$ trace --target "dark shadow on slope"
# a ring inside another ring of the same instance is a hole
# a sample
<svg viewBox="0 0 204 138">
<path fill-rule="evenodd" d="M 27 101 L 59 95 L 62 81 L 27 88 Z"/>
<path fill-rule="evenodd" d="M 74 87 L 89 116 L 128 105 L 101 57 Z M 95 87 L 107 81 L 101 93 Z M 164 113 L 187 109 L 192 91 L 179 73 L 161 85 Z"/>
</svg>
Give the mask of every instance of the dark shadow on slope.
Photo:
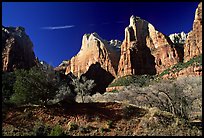
<svg viewBox="0 0 204 138">
<path fill-rule="evenodd" d="M 156 74 L 156 70 L 155 65 L 156 65 L 155 61 L 155 57 L 152 55 L 150 50 L 147 46 L 143 46 L 142 50 L 140 50 L 139 46 L 137 51 L 137 48 L 135 48 L 131 49 L 130 53 L 131 57 L 131 59 L 130 57 L 131 63 L 135 66 L 132 66 L 132 70 L 135 71 L 132 73 L 136 75 L 140 75 L 147 74 L 154 75 Z M 139 51 L 141 52 L 136 52 Z"/>
<path fill-rule="evenodd" d="M 93 89 L 91 93 L 91 94 L 95 94 L 97 92 L 103 93 L 107 90 L 106 89 L 110 83 L 114 80 L 114 76 L 110 73 L 105 70 L 101 67 L 100 63 L 96 62 L 96 63 L 91 65 L 86 73 L 81 76 L 85 76 L 87 79 L 91 79 L 94 80 L 96 85 Z"/>
<path fill-rule="evenodd" d="M 176 50 L 178 54 L 179 60 L 179 62 L 183 62 L 184 56 L 184 44 L 174 44 L 170 39 L 168 36 L 164 35 L 167 41 L 173 49 L 173 46 Z"/>
<path fill-rule="evenodd" d="M 147 47 L 146 42 L 146 37 L 149 36 L 148 25 L 149 23 L 145 21 L 143 21 L 142 24 L 142 28 L 140 29 L 136 29 L 136 34 L 138 34 L 138 35 L 134 37 L 137 37 L 137 40 L 129 40 L 132 41 L 131 45 L 129 51 L 130 49 L 130 59 L 132 67 L 131 66 L 132 74 L 137 75 L 141 75 L 145 74 L 154 75 L 156 74 L 156 70 L 155 65 L 156 65 L 155 61 L 155 57 L 153 56 L 149 47 Z M 132 27 L 130 31 L 133 31 Z M 133 33 L 132 35 L 134 35 Z"/>
<path fill-rule="evenodd" d="M 76 117 L 79 116 L 86 116 L 86 118 L 90 121 L 95 121 L 95 120 L 98 116 L 100 120 L 108 120 L 117 121 L 123 119 L 129 120 L 133 117 L 139 117 L 137 118 L 144 116 L 147 112 L 147 110 L 142 108 L 136 107 L 131 106 L 125 107 L 120 103 L 110 102 L 106 102 L 108 103 L 79 103 L 67 104 L 66 107 L 63 107 L 59 105 L 51 106 L 48 108 L 44 109 L 44 112 L 49 115 L 65 117 L 70 116 Z"/>
</svg>

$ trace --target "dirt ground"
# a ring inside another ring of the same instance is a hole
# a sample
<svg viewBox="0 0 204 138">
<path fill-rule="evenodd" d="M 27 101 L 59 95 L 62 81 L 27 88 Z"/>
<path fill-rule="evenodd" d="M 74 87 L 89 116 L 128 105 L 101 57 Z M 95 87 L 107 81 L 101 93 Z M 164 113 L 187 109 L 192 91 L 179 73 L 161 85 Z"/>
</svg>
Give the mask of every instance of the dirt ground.
<svg viewBox="0 0 204 138">
<path fill-rule="evenodd" d="M 68 132 L 68 135 L 102 135 L 106 136 L 127 135 L 132 135 L 137 128 L 139 122 L 139 118 L 143 116 L 147 111 L 143 109 L 132 107 L 130 111 L 126 106 L 119 103 L 108 103 L 76 103 L 65 106 L 67 107 L 62 107 L 58 105 L 54 106 L 46 107 L 20 107 L 15 109 L 9 110 L 6 114 L 6 116 L 3 121 L 3 129 L 12 125 L 14 128 L 25 129 L 32 131 L 34 126 L 37 121 L 43 122 L 43 123 L 53 127 L 58 124 L 66 131 Z M 79 127 L 75 130 L 70 130 L 70 124 L 75 124 Z"/>
</svg>

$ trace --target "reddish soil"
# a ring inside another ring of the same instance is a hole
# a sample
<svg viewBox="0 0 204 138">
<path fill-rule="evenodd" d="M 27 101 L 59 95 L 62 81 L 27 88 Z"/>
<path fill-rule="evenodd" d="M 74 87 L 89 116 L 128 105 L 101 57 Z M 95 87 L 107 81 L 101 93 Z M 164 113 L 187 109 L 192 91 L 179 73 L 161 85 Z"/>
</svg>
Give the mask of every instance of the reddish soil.
<svg viewBox="0 0 204 138">
<path fill-rule="evenodd" d="M 146 110 L 134 107 L 130 109 L 126 110 L 127 107 L 119 103 L 108 103 L 78 103 L 70 104 L 64 107 L 58 105 L 46 107 L 21 107 L 13 109 L 9 109 L 6 114 L 3 120 L 3 129 L 11 125 L 16 128 L 22 129 L 28 129 L 32 131 L 34 126 L 37 121 L 40 121 L 50 126 L 54 126 L 57 124 L 61 125 L 66 132 L 68 132 L 68 135 L 79 135 L 83 136 L 88 135 L 105 135 L 109 136 L 122 135 L 133 135 L 136 129 L 141 117 L 145 115 L 147 111 Z M 79 126 L 77 130 L 68 131 L 69 125 L 71 123 L 77 124 Z M 79 128 L 89 128 L 89 131 L 85 133 Z"/>
</svg>

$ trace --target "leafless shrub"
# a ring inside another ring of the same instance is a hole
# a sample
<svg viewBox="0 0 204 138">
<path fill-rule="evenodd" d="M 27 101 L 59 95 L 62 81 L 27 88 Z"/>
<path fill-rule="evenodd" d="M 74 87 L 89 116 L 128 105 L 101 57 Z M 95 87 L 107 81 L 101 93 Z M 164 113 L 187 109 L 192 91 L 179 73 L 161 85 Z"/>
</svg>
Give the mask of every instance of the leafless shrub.
<svg viewBox="0 0 204 138">
<path fill-rule="evenodd" d="M 143 135 L 141 136 L 201 136 L 203 131 L 196 127 L 190 127 L 181 119 L 168 112 L 159 110 L 159 109 L 155 107 L 149 109 L 149 112 L 142 117 L 140 123 L 139 122 L 137 131 L 135 131 L 133 135 L 139 136 Z"/>
<path fill-rule="evenodd" d="M 76 95 L 70 90 L 69 86 L 68 86 L 64 84 L 65 85 L 62 85 L 60 86 L 58 91 L 55 93 L 57 93 L 55 97 L 53 97 L 55 98 L 51 100 L 50 99 L 49 104 L 55 104 L 63 101 L 68 103 L 69 102 L 73 102 L 75 101 L 75 97 Z"/>
<path fill-rule="evenodd" d="M 84 102 L 84 97 L 90 94 L 91 89 L 95 86 L 94 80 L 86 80 L 88 79 L 84 76 L 83 75 L 80 81 L 80 78 L 72 79 L 72 84 L 75 88 L 76 93 L 77 91 L 77 96 L 78 94 L 81 98 L 81 100 L 84 104 L 85 100 Z"/>
<path fill-rule="evenodd" d="M 146 107 L 150 108 L 153 107 L 157 107 L 161 110 L 170 112 L 174 114 L 187 119 L 192 118 L 194 113 L 196 112 L 200 112 L 201 114 L 202 104 L 202 77 L 189 76 L 187 77 L 181 77 L 175 80 L 160 80 L 162 81 L 156 83 L 152 83 L 151 85 L 144 87 L 139 87 L 133 84 L 126 87 L 124 90 L 117 93 L 113 93 L 105 94 L 99 96 L 93 95 L 92 98 L 93 102 L 97 96 L 97 100 L 110 101 L 121 101 L 127 100 L 130 104 L 134 104 L 140 107 Z"/>
</svg>

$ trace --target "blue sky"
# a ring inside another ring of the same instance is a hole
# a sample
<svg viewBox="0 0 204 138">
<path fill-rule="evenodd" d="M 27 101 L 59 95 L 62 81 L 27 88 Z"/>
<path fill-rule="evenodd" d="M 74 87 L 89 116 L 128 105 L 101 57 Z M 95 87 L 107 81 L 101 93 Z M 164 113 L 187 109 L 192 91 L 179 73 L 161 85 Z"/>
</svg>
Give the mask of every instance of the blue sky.
<svg viewBox="0 0 204 138">
<path fill-rule="evenodd" d="M 67 60 L 78 53 L 80 49 L 82 41 L 82 36 L 86 33 L 96 32 L 104 39 L 109 40 L 113 39 L 124 40 L 124 30 L 129 24 L 129 19 L 131 15 L 139 16 L 152 24 L 159 31 L 167 35 L 172 33 L 184 31 L 187 34 L 192 28 L 195 12 L 199 2 L 125 2 L 56 2 L 2 2 L 2 25 L 6 26 L 22 26 L 26 29 L 26 33 L 28 34 L 34 45 L 34 51 L 36 56 L 41 60 L 43 60 L 55 67 L 59 65 L 63 60 Z"/>
</svg>

